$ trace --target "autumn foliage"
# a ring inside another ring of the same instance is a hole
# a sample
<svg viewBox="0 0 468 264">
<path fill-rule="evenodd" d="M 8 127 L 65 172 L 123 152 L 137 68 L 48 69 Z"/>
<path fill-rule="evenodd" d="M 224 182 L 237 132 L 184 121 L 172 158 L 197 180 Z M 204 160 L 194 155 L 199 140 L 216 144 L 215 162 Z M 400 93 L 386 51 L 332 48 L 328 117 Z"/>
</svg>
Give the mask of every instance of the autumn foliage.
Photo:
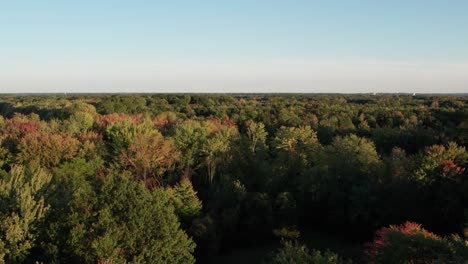
<svg viewBox="0 0 468 264">
<path fill-rule="evenodd" d="M 0 226 L 0 263 L 182 263 L 224 263 L 215 257 L 242 249 L 248 251 L 268 248 L 276 243 L 280 247 L 267 259 L 248 259 L 254 263 L 344 263 L 343 259 L 351 259 L 357 263 L 466 263 L 468 242 L 458 235 L 468 230 L 468 97 L 456 96 L 284 95 L 250 95 L 141 94 L 137 95 L 0 96 Z M 273 235 L 273 230 L 281 231 L 288 241 L 279 245 Z M 312 237 L 299 237 L 283 227 L 291 227 Z"/>
<path fill-rule="evenodd" d="M 464 242 L 457 236 L 453 236 L 450 238 L 444 238 L 430 232 L 417 223 L 408 221 L 400 225 L 392 225 L 388 227 L 384 227 L 376 231 L 374 240 L 367 245 L 366 253 L 370 263 L 419 263 L 423 264 L 438 263 L 460 263 L 461 259 L 468 254 L 468 243 Z"/>
</svg>

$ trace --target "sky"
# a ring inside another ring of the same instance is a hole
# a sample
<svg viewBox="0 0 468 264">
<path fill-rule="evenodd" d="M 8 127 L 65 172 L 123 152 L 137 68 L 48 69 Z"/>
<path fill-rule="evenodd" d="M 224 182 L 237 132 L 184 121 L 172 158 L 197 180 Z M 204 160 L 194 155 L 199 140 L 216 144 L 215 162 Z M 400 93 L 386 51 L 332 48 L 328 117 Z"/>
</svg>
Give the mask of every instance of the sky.
<svg viewBox="0 0 468 264">
<path fill-rule="evenodd" d="M 75 92 L 210 92 L 255 92 L 358 93 L 367 92 L 468 93 L 468 1 L 464 0 L 323 0 L 171 0 L 163 1 L 126 0 L 55 0 L 0 0 L 0 93 Z"/>
</svg>

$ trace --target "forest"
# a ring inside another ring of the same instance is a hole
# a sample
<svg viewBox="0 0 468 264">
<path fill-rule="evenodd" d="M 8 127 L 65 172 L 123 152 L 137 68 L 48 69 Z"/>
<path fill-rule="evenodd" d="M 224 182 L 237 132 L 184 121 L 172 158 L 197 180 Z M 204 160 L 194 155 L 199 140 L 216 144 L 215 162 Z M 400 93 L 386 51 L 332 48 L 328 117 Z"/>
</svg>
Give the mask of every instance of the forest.
<svg viewBox="0 0 468 264">
<path fill-rule="evenodd" d="M 96 95 L 73 94 L 69 95 L 0 95 L 0 263 L 246 263 L 292 264 L 297 263 L 337 264 L 352 263 L 468 263 L 468 96 L 418 95 L 348 95 L 266 94 L 236 95 L 182 94 Z"/>
</svg>

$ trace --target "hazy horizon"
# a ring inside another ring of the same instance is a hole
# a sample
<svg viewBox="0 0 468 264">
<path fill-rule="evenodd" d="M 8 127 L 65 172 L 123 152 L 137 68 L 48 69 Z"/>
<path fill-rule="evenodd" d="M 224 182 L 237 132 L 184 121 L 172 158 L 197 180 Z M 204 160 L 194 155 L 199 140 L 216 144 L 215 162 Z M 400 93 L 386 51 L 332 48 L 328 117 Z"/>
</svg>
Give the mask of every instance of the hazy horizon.
<svg viewBox="0 0 468 264">
<path fill-rule="evenodd" d="M 204 1 L 94 1 L 86 0 L 77 2 L 45 1 L 19 1 L 3 3 L 0 12 L 0 93 L 254 93 L 467 93 L 468 86 L 468 1 L 388 1 L 382 4 L 371 1 L 358 1 L 351 3 L 340 1 L 238 1 L 234 2 Z"/>
</svg>

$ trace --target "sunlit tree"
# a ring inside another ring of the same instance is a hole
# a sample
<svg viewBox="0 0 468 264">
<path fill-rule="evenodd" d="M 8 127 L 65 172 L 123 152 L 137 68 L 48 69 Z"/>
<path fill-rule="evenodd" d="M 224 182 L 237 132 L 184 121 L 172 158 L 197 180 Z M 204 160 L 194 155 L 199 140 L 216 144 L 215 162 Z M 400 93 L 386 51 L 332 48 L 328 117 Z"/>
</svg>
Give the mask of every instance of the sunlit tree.
<svg viewBox="0 0 468 264">
<path fill-rule="evenodd" d="M 41 170 L 37 170 L 32 172 L 26 172 L 24 168 L 19 166 L 15 166 L 7 173 L 0 172 L 0 262 L 4 261 L 7 263 L 22 263 L 28 256 L 29 250 L 35 245 L 38 231 L 37 227 L 44 217 L 49 208 L 45 202 L 43 188 L 48 185 L 51 179 L 51 175 Z"/>
</svg>

